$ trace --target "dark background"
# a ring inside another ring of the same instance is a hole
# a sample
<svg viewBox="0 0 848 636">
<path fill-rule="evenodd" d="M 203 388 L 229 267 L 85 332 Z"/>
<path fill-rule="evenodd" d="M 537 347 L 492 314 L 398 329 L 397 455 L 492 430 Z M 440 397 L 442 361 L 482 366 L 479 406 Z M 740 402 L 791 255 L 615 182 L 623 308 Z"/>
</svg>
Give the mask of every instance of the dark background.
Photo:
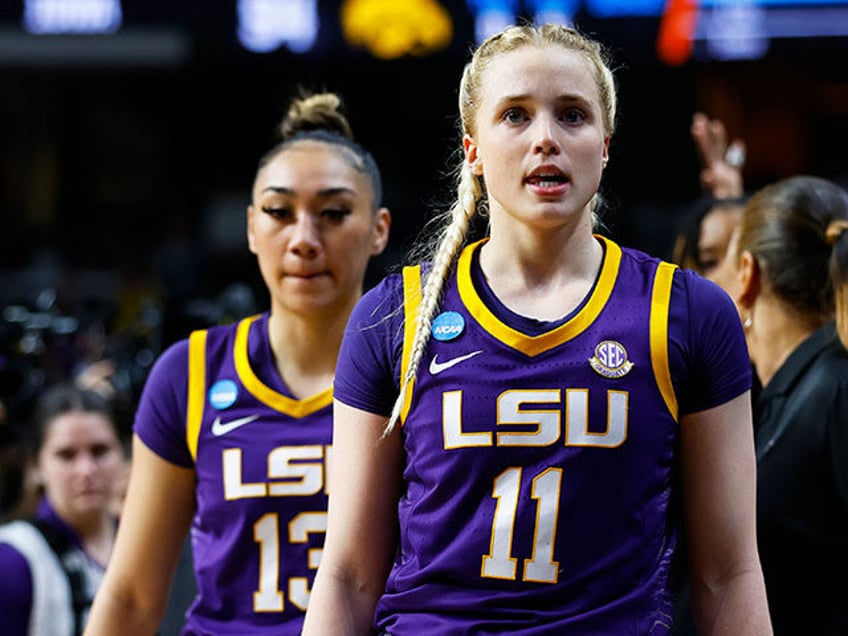
<svg viewBox="0 0 848 636">
<path fill-rule="evenodd" d="M 110 332 L 123 332 L 145 340 L 153 354 L 194 325 L 220 321 L 266 304 L 265 292 L 244 237 L 244 213 L 257 160 L 268 147 L 289 98 L 301 87 L 342 93 L 358 140 L 371 150 L 383 171 L 386 202 L 394 217 L 390 247 L 369 273 L 369 285 L 396 263 L 431 210 L 449 202 L 452 184 L 447 177 L 459 145 L 455 121 L 457 84 L 473 40 L 472 16 L 463 1 L 442 1 L 455 23 L 450 46 L 427 56 L 384 60 L 345 43 L 338 18 L 340 1 L 320 3 L 322 29 L 315 50 L 300 56 L 283 48 L 263 55 L 246 51 L 235 38 L 235 1 L 123 0 L 124 24 L 117 36 L 29 36 L 21 28 L 22 2 L 5 0 L 0 7 L 0 298 L 4 310 L 15 303 L 55 316 L 72 316 Z M 764 58 L 754 61 L 708 60 L 700 49 L 682 66 L 663 65 L 656 52 L 659 17 L 597 18 L 580 11 L 575 23 L 607 45 L 616 63 L 620 93 L 619 123 L 603 188 L 608 206 L 603 216 L 614 239 L 667 258 L 677 226 L 699 193 L 697 156 L 688 129 L 696 109 L 720 118 L 749 145 L 744 177 L 749 190 L 792 173 L 812 173 L 845 183 L 848 172 L 848 37 L 774 40 Z M 140 38 L 156 51 L 175 50 L 167 59 L 123 54 L 109 46 L 124 36 Z M 144 318 L 151 305 L 160 315 Z"/>
</svg>

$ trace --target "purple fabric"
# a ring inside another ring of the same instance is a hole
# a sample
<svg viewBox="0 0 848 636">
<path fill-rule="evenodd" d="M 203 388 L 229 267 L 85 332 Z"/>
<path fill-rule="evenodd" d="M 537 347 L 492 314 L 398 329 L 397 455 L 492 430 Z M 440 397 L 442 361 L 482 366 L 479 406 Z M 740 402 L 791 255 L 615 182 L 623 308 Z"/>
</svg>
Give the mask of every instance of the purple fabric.
<svg viewBox="0 0 848 636">
<path fill-rule="evenodd" d="M 33 598 L 31 573 L 26 559 L 14 548 L 8 544 L 0 543 L 0 600 L 0 616 L 2 616 L 2 633 L 8 636 L 27 636 L 29 619 L 31 611 Z"/>
<path fill-rule="evenodd" d="M 251 324 L 246 353 L 251 368 L 247 376 L 236 367 L 237 347 L 236 324 L 211 328 L 207 337 L 203 415 L 197 447 L 197 460 L 193 463 L 186 436 L 188 341 L 177 342 L 157 360 L 144 389 L 134 424 L 136 435 L 154 452 L 167 461 L 183 466 L 194 466 L 197 472 L 197 510 L 190 529 L 198 596 L 188 612 L 185 634 L 300 634 L 306 604 L 323 542 L 327 501 L 325 481 L 331 436 L 331 395 L 295 401 L 278 375 L 268 340 L 267 313 Z M 233 403 L 221 396 L 233 394 Z M 264 559 L 260 580 L 260 557 Z M 233 387 L 222 392 L 221 386 Z"/>
<path fill-rule="evenodd" d="M 446 341 L 431 338 L 417 376 L 411 410 L 403 426 L 406 490 L 399 504 L 401 546 L 376 613 L 376 627 L 394 634 L 474 633 L 479 634 L 521 633 L 529 635 L 670 634 L 672 610 L 667 574 L 678 536 L 670 504 L 675 494 L 674 476 L 679 429 L 659 390 L 651 360 L 649 325 L 651 291 L 658 260 L 624 248 L 618 271 L 598 281 L 596 288 L 613 288 L 605 304 L 593 295 L 581 307 L 534 338 L 513 334 L 528 326 L 486 295 L 476 262 L 449 280 L 439 312 L 455 311 L 465 319 L 460 336 Z M 730 299 L 718 287 L 684 271 L 674 274 L 669 327 L 669 364 L 675 391 L 685 413 L 721 404 L 750 388 L 750 366 L 741 325 Z M 396 311 L 402 279 L 394 275 L 364 296 L 350 320 L 336 369 L 335 398 L 358 408 L 387 415 L 398 389 L 403 312 Z M 634 366 L 621 375 L 591 366 L 602 342 L 625 357 Z M 546 345 L 528 352 L 539 338 L 548 338 Z M 453 367 L 434 364 L 464 358 Z M 608 243 L 606 259 L 619 248 Z M 596 311 L 581 327 L 571 328 Z"/>
</svg>

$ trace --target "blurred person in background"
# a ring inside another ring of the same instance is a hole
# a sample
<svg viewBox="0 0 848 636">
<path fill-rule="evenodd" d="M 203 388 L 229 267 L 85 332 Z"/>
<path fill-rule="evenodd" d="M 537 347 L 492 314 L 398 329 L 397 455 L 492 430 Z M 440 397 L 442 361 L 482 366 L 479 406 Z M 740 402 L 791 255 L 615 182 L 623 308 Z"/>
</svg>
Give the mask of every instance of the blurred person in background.
<svg viewBox="0 0 848 636">
<path fill-rule="evenodd" d="M 725 257 L 733 233 L 740 221 L 746 200 L 742 172 L 746 150 L 745 143 L 737 138 L 729 143 L 725 126 L 721 120 L 710 118 L 701 111 L 693 115 L 690 131 L 701 166 L 699 179 L 703 194 L 684 218 L 672 248 L 671 261 L 683 268 L 690 269 L 707 279 L 722 284 L 716 277 Z M 685 558 L 684 541 L 675 563 L 674 574 L 676 582 L 674 636 L 694 636 L 698 633 L 694 624 Z M 757 377 L 753 374 L 751 393 L 753 401 L 760 389 Z"/>
<path fill-rule="evenodd" d="M 843 636 L 848 633 L 848 460 L 848 220 L 848 193 L 835 183 L 815 176 L 796 176 L 779 181 L 756 192 L 748 203 L 717 277 L 736 303 L 744 326 L 751 359 L 763 387 L 754 404 L 758 504 L 757 515 L 759 547 L 775 636 Z"/>
<path fill-rule="evenodd" d="M 710 118 L 702 112 L 694 113 L 690 131 L 701 163 L 700 182 L 705 194 L 696 201 L 692 210 L 684 219 L 672 249 L 671 261 L 683 267 L 691 269 L 709 279 L 724 257 L 733 231 L 738 224 L 745 201 L 742 171 L 745 154 L 745 144 L 738 139 L 728 143 L 724 124 L 719 120 Z"/>
<path fill-rule="evenodd" d="M 61 383 L 45 390 L 36 403 L 33 420 L 35 469 L 43 494 L 34 517 L 12 521 L 0 527 L 0 613 L 4 636 L 73 636 L 80 633 L 113 548 L 118 520 L 113 511 L 115 484 L 126 467 L 118 420 L 111 403 L 98 393 Z"/>
<path fill-rule="evenodd" d="M 704 277 L 715 282 L 715 271 L 720 266 L 728 247 L 733 231 L 739 223 L 746 200 L 744 196 L 722 199 L 718 199 L 710 195 L 705 195 L 696 201 L 689 215 L 685 219 L 674 244 L 671 260 L 682 267 L 693 270 Z"/>
<path fill-rule="evenodd" d="M 270 298 L 270 310 L 230 324 L 197 331 L 169 347 L 157 361 L 145 385 L 135 418 L 132 469 L 116 550 L 95 603 L 85 636 L 153 634 L 161 622 L 177 561 L 190 525 L 198 595 L 187 612 L 183 634 L 299 634 L 323 544 L 327 502 L 326 482 L 332 436 L 332 386 L 339 346 L 351 309 L 362 294 L 368 262 L 385 249 L 390 225 L 390 212 L 381 206 L 382 184 L 374 158 L 355 141 L 337 95 L 325 92 L 293 101 L 281 125 L 282 141 L 260 159 L 247 212 L 247 243 L 256 258 Z"/>
<path fill-rule="evenodd" d="M 741 196 L 744 192 L 744 184 L 742 172 L 746 154 L 746 144 L 740 139 L 729 140 L 724 122 L 715 118 L 711 118 L 703 112 L 696 112 L 693 116 L 690 131 L 701 162 L 701 169 L 699 180 L 703 189 L 709 192 L 717 199 L 729 199 Z"/>
</svg>

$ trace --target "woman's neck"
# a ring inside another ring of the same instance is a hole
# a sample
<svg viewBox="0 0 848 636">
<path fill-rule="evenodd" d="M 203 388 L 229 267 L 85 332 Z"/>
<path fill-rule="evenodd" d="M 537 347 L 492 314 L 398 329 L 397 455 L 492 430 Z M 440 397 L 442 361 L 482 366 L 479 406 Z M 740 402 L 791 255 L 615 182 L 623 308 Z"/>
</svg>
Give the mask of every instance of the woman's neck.
<svg viewBox="0 0 848 636">
<path fill-rule="evenodd" d="M 340 312 L 321 318 L 313 316 L 303 319 L 278 312 L 272 313 L 268 322 L 269 340 L 279 374 L 294 396 L 301 399 L 317 394 L 331 387 L 340 346 L 349 311 Z"/>
<path fill-rule="evenodd" d="M 76 532 L 81 542 L 84 551 L 104 567 L 111 555 L 115 540 L 116 532 L 116 520 L 109 511 L 103 510 L 72 519 L 63 514 L 60 518 Z"/>
<path fill-rule="evenodd" d="M 83 544 L 85 552 L 93 558 L 99 563 L 105 566 L 108 562 L 114 546 L 116 533 L 116 525 L 114 520 L 110 518 L 104 517 L 102 522 L 96 532 L 92 532 L 83 537 Z"/>
<path fill-rule="evenodd" d="M 826 322 L 826 318 L 812 314 L 799 312 L 772 295 L 765 295 L 758 298 L 750 313 L 751 323 L 746 332 L 750 356 L 763 388 L 767 385 L 796 348 Z"/>
<path fill-rule="evenodd" d="M 580 304 L 592 288 L 600 270 L 603 259 L 603 246 L 592 236 L 586 239 L 568 241 L 565 245 L 561 243 L 549 249 L 524 249 L 514 244 L 505 247 L 502 243 L 490 241 L 481 247 L 480 261 L 481 269 L 491 290 L 506 307 L 521 315 L 545 321 L 557 320 L 567 315 Z"/>
</svg>

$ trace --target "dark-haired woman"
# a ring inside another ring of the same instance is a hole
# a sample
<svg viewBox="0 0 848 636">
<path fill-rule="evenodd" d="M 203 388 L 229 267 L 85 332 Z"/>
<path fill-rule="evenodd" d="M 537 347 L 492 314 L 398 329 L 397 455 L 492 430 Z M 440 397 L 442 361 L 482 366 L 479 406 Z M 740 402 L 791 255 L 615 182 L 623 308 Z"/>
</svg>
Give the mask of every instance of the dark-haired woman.
<svg viewBox="0 0 848 636">
<path fill-rule="evenodd" d="M 261 159 L 247 212 L 248 247 L 255 255 L 270 297 L 270 310 L 232 324 L 195 332 L 166 351 L 150 374 L 135 418 L 132 471 L 115 554 L 95 603 L 86 636 L 154 633 L 163 614 L 175 565 L 190 525 L 198 595 L 187 613 L 183 634 L 299 634 L 323 543 L 327 502 L 326 478 L 330 461 L 332 385 L 339 345 L 350 311 L 362 294 L 368 260 L 385 249 L 390 223 L 389 211 L 380 206 L 381 182 L 373 157 L 354 142 L 336 94 L 319 94 L 294 101 L 282 126 L 283 140 Z"/>
</svg>

